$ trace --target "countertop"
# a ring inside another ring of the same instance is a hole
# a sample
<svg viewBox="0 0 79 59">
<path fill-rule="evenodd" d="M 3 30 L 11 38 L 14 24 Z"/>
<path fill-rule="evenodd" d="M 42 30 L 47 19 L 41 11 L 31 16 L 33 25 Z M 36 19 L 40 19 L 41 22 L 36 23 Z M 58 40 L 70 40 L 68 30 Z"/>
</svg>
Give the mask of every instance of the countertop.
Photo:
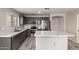
<svg viewBox="0 0 79 59">
<path fill-rule="evenodd" d="M 11 31 L 0 31 L 0 37 L 11 37 L 20 33 L 28 29 L 29 28 L 24 28 L 26 29 L 22 29 L 18 32 L 16 32 L 9 30 Z"/>
<path fill-rule="evenodd" d="M 64 32 L 52 31 L 36 31 L 35 36 L 76 36 L 73 34 L 71 34 Z"/>
<path fill-rule="evenodd" d="M 31 28 L 31 25 L 24 25 L 24 28 L 22 29 L 18 32 L 14 32 L 14 28 L 12 27 L 7 27 L 9 28 L 5 27 L 5 31 L 4 29 L 2 30 L 0 30 L 0 37 L 11 37 L 20 33 L 26 30 Z"/>
</svg>

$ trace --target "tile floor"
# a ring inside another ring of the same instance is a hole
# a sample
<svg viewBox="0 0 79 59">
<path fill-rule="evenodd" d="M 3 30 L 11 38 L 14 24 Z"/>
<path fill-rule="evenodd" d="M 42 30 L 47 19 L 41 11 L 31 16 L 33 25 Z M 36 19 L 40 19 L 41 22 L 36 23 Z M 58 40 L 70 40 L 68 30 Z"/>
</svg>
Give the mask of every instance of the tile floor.
<svg viewBox="0 0 79 59">
<path fill-rule="evenodd" d="M 20 46 L 19 50 L 35 50 L 35 37 L 33 36 L 29 37 L 23 42 L 24 43 Z"/>
<path fill-rule="evenodd" d="M 79 50 L 79 44 L 74 42 L 71 40 L 69 40 L 68 43 L 68 49 L 71 50 Z"/>
</svg>

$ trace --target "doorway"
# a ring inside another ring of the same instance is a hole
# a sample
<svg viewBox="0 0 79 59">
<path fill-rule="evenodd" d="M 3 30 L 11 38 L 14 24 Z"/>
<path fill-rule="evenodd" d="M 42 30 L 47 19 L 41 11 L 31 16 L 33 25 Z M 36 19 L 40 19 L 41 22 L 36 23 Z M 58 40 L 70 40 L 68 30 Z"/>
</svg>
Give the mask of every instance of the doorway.
<svg viewBox="0 0 79 59">
<path fill-rule="evenodd" d="M 62 16 L 56 16 L 52 17 L 52 26 L 51 24 L 52 28 L 50 28 L 54 31 L 64 31 L 64 17 Z"/>
</svg>

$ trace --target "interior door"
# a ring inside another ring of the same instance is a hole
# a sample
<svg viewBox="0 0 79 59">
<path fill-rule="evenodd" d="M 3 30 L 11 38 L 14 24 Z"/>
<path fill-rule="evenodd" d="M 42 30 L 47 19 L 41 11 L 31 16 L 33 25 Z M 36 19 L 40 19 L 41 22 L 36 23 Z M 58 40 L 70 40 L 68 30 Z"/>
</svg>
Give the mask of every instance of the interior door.
<svg viewBox="0 0 79 59">
<path fill-rule="evenodd" d="M 51 27 L 52 25 L 52 30 L 55 31 L 64 31 L 64 17 L 60 16 L 56 16 L 52 17 L 52 24 Z"/>
</svg>

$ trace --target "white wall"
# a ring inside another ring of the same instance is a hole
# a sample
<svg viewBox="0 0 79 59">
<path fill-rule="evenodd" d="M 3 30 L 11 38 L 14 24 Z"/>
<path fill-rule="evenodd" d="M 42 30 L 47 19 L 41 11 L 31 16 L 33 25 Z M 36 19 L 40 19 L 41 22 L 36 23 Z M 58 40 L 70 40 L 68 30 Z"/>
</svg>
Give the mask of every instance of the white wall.
<svg viewBox="0 0 79 59">
<path fill-rule="evenodd" d="M 18 17 L 19 13 L 14 10 L 10 8 L 0 8 L 0 28 L 3 27 L 5 27 L 11 23 L 9 23 L 10 21 L 11 20 L 7 17 L 10 15 L 16 15 L 14 16 Z M 8 23 L 7 24 L 7 22 L 8 22 Z"/>
<path fill-rule="evenodd" d="M 76 30 L 77 18 L 77 14 L 75 12 L 71 12 L 66 14 L 65 27 L 65 31 L 69 33 L 75 34 L 76 36 Z M 76 37 L 74 37 L 70 39 L 73 40 L 75 43 L 76 41 Z"/>
<path fill-rule="evenodd" d="M 66 26 L 65 29 L 66 27 L 66 32 L 72 33 L 75 34 L 76 28 L 76 24 L 77 18 L 76 14 L 72 13 L 68 13 L 67 15 L 66 13 L 66 18 L 65 22 Z"/>
</svg>

